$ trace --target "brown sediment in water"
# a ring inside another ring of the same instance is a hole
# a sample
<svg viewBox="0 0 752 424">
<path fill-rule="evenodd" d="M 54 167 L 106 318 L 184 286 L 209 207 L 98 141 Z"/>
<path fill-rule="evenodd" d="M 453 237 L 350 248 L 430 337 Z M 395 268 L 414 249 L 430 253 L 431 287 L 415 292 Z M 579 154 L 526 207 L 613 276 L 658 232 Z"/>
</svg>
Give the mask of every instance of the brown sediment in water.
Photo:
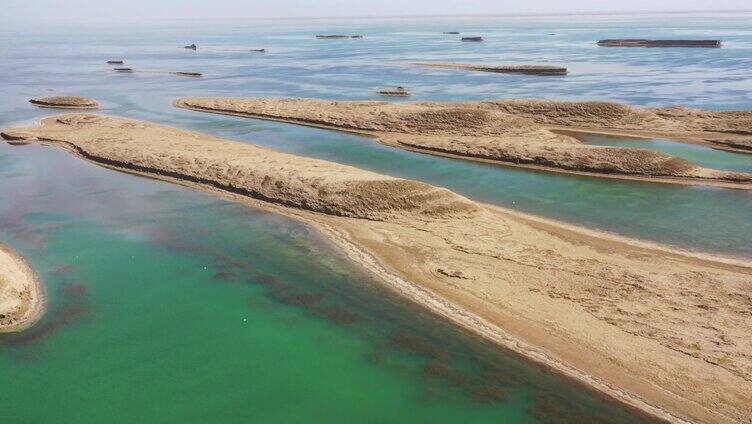
<svg viewBox="0 0 752 424">
<path fill-rule="evenodd" d="M 40 126 L 4 131 L 3 135 L 59 146 L 103 166 L 206 190 L 234 200 L 273 210 L 309 223 L 394 290 L 474 332 L 629 405 L 669 421 L 747 422 L 752 413 L 752 341 L 747 330 L 752 326 L 752 263 L 697 255 L 568 226 L 468 200 L 449 191 L 418 182 L 393 178 L 343 165 L 286 154 L 247 144 L 135 120 L 80 114 L 45 118 Z M 322 310 L 313 293 L 297 292 L 286 298 L 341 325 L 353 322 L 352 311 Z M 439 124 L 436 131 L 455 127 L 451 120 Z M 259 282 L 274 286 L 274 279 L 261 278 Z M 499 395 L 491 395 L 479 388 L 479 398 Z M 478 128 L 488 127 L 480 120 Z"/>
<path fill-rule="evenodd" d="M 64 327 L 78 323 L 90 316 L 92 310 L 92 306 L 88 299 L 88 288 L 85 284 L 78 282 L 68 282 L 63 285 L 60 292 L 61 298 L 59 300 L 60 306 L 51 311 L 48 317 L 32 327 L 20 331 L 7 334 L 0 334 L 0 346 L 24 345 L 36 342 L 44 339 Z"/>
<path fill-rule="evenodd" d="M 23 258 L 7 247 L 0 245 L 0 333 L 17 332 L 26 329 L 35 323 L 43 313 L 44 307 L 44 291 L 36 274 Z"/>
<path fill-rule="evenodd" d="M 686 160 L 663 153 L 645 149 L 599 146 L 584 144 L 572 136 L 576 131 L 613 132 L 644 136 L 667 136 L 679 140 L 702 138 L 706 141 L 719 134 L 752 146 L 752 131 L 744 133 L 745 126 L 752 122 L 752 112 L 716 112 L 679 108 L 661 108 L 643 109 L 615 103 L 595 102 L 562 102 L 527 100 L 513 100 L 470 102 L 424 102 L 392 103 L 372 101 L 338 101 L 292 98 L 286 99 L 202 97 L 177 99 L 175 106 L 201 111 L 275 120 L 360 133 L 373 137 L 383 144 L 426 153 L 508 165 L 613 178 L 638 179 L 662 182 L 709 185 L 752 189 L 752 174 L 704 168 Z"/>
<path fill-rule="evenodd" d="M 509 73 L 533 75 L 549 75 L 554 76 L 567 75 L 567 68 L 558 66 L 544 65 L 493 65 L 471 64 L 444 62 L 428 62 L 426 63 L 420 62 L 415 64 L 416 66 L 437 68 L 465 70 L 496 73 Z"/>
<path fill-rule="evenodd" d="M 99 106 L 97 101 L 89 98 L 78 96 L 52 96 L 50 97 L 42 97 L 29 99 L 29 102 L 40 107 L 58 108 L 71 109 L 89 109 L 96 108 Z"/>
</svg>

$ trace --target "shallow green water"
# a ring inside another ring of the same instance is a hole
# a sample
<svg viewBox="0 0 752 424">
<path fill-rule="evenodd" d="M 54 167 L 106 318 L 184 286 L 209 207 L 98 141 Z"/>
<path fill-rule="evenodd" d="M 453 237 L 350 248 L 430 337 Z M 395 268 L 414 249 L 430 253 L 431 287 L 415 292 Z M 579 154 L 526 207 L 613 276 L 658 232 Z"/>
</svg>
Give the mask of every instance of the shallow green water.
<svg viewBox="0 0 752 424">
<path fill-rule="evenodd" d="M 686 159 L 705 167 L 724 170 L 744 172 L 752 172 L 752 154 L 737 153 L 714 149 L 706 146 L 689 144 L 663 139 L 644 139 L 595 135 L 581 135 L 581 140 L 588 144 L 648 149 L 666 153 L 670 155 Z"/>
<path fill-rule="evenodd" d="M 575 385 L 461 331 L 387 292 L 307 229 L 296 222 L 179 187 L 101 169 L 55 149 L 33 146 L 17 148 L 1 145 L 0 158 L 0 237 L 28 258 L 47 286 L 50 309 L 41 322 L 24 333 L 0 336 L 0 421 L 17 423 L 180 422 L 557 422 L 636 422 L 644 419 Z"/>
<path fill-rule="evenodd" d="M 173 186 L 99 169 L 51 149 L 0 147 L 0 239 L 27 256 L 49 290 L 49 312 L 41 323 L 21 335 L 0 337 L 0 422 L 473 422 L 641 422 L 642 418 L 456 329 L 389 294 L 297 223 Z M 56 94 L 88 95 L 102 102 L 101 112 L 189 128 L 446 186 L 473 198 L 618 233 L 700 249 L 752 256 L 751 192 L 604 180 L 485 165 L 390 149 L 360 137 L 290 125 L 195 113 L 171 108 L 173 98 L 192 95 L 300 96 L 342 99 L 375 99 L 374 91 L 384 85 L 408 85 L 417 100 L 458 100 L 519 97 L 620 100 L 643 105 L 677 104 L 720 109 L 750 108 L 752 34 L 746 14 L 730 16 L 686 16 L 517 19 L 484 18 L 347 21 L 166 21 L 122 25 L 0 28 L 0 126 L 59 113 L 27 105 L 29 97 Z M 572 72 L 564 79 L 405 67 L 406 60 L 566 64 Z M 645 38 L 724 37 L 724 49 L 600 49 L 594 39 L 620 37 L 626 31 Z M 439 32 L 456 28 L 484 35 L 485 43 L 462 43 Z M 367 38 L 322 43 L 311 35 L 323 32 L 365 33 Z M 143 72 L 114 74 L 103 62 L 118 57 Z M 171 70 L 203 71 L 202 79 L 175 78 Z M 229 50 L 266 46 L 265 56 Z M 178 47 L 192 41 L 202 46 L 195 53 Z"/>
</svg>

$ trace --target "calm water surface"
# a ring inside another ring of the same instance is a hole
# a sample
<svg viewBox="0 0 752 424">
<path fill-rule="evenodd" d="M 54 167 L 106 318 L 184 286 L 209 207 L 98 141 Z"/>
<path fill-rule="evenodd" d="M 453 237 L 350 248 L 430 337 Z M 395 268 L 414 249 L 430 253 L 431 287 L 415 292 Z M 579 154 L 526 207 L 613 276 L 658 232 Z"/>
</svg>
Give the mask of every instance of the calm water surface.
<svg viewBox="0 0 752 424">
<path fill-rule="evenodd" d="M 566 421 L 639 422 L 647 420 L 456 329 L 386 291 L 299 223 L 183 188 L 102 169 L 55 149 L 36 146 L 13 148 L 3 144 L 0 153 L 0 232 L 4 240 L 27 257 L 41 276 L 48 290 L 49 311 L 40 323 L 24 333 L 0 336 L 0 421 L 7 422 L 427 422 L 537 422 Z"/>
<path fill-rule="evenodd" d="M 314 422 L 351 421 L 436 422 L 639 422 L 642 418 L 457 330 L 389 294 L 304 227 L 292 221 L 170 185 L 106 171 L 47 147 L 0 148 L 0 239 L 27 256 L 48 287 L 49 312 L 36 327 L 20 335 L 0 337 L 0 381 L 13 381 L 0 387 L 0 419 L 7 422 L 195 421 Z M 374 90 L 384 85 L 408 85 L 417 99 L 451 100 L 524 97 L 621 100 L 644 105 L 678 104 L 721 109 L 752 108 L 752 33 L 748 15 L 738 15 L 539 19 L 506 18 L 319 21 L 174 21 L 108 26 L 0 28 L 0 127 L 57 113 L 29 106 L 28 97 L 74 93 L 99 99 L 104 113 L 161 122 L 446 186 L 472 198 L 627 235 L 698 249 L 752 257 L 752 195 L 746 191 L 615 181 L 506 168 L 399 151 L 360 137 L 330 131 L 172 109 L 174 97 L 190 95 L 300 96 L 372 100 Z M 410 62 L 430 60 L 564 64 L 572 73 L 563 79 L 414 68 Z M 724 49 L 607 49 L 594 46 L 596 38 L 621 37 L 723 38 Z M 484 36 L 486 43 L 462 43 L 439 32 L 451 29 Z M 103 62 L 122 58 L 141 73 L 113 74 Z M 314 40 L 313 34 L 322 33 L 365 33 L 363 40 Z M 692 160 L 739 167 L 711 151 L 693 152 Z M 689 155 L 690 147 L 654 142 L 653 147 Z M 179 78 L 166 71 L 203 71 L 203 78 Z M 267 48 L 267 54 L 237 52 L 242 48 Z M 192 42 L 200 44 L 196 53 L 179 47 Z"/>
<path fill-rule="evenodd" d="M 414 92 L 413 99 L 454 100 L 522 97 L 619 100 L 642 105 L 682 105 L 722 109 L 752 108 L 752 29 L 748 24 L 752 14 L 737 14 L 540 18 L 492 18 L 281 21 L 170 21 L 146 23 L 136 27 L 91 25 L 80 27 L 51 26 L 43 31 L 0 29 L 0 76 L 5 92 L 0 98 L 0 124 L 28 120 L 57 112 L 36 109 L 25 103 L 29 97 L 61 93 L 88 95 L 101 101 L 105 113 L 155 121 L 262 144 L 282 150 L 324 158 L 448 187 L 472 198 L 599 229 L 696 250 L 752 257 L 752 222 L 746 216 L 752 208 L 752 192 L 605 180 L 473 164 L 384 148 L 362 138 L 301 127 L 175 110 L 170 104 L 175 97 L 193 95 L 305 96 L 344 99 L 375 99 L 374 90 L 384 85 L 405 85 Z M 548 63 L 569 65 L 571 74 L 565 77 L 507 75 L 418 68 L 410 65 L 415 60 L 474 61 L 493 63 Z M 595 39 L 628 36 L 657 38 L 721 38 L 725 46 L 720 49 L 621 49 L 597 47 Z M 671 145 L 670 152 L 711 166 L 748 168 L 749 158 L 716 160 L 718 152 Z M 485 43 L 463 43 L 440 32 L 448 28 L 485 37 Z M 122 59 L 139 71 L 134 74 L 115 74 L 103 63 L 109 59 Z M 316 40 L 314 33 L 362 33 L 367 37 L 353 40 Z M 203 78 L 184 78 L 164 73 L 177 70 L 202 71 Z M 267 48 L 267 54 L 239 52 L 244 48 Z M 192 41 L 199 45 L 197 52 L 180 48 Z"/>
</svg>

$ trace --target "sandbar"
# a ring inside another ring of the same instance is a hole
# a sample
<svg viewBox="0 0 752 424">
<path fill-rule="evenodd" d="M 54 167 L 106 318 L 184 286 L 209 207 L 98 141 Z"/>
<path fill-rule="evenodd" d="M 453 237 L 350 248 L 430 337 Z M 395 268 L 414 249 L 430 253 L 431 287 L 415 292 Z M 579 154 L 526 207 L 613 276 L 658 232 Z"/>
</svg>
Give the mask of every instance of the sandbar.
<svg viewBox="0 0 752 424">
<path fill-rule="evenodd" d="M 96 100 L 85 97 L 77 96 L 52 96 L 48 97 L 30 98 L 29 102 L 40 107 L 58 108 L 71 109 L 87 109 L 98 108 L 98 103 Z"/>
<path fill-rule="evenodd" d="M 390 177 L 344 165 L 283 153 L 246 143 L 135 120 L 87 114 L 74 114 L 47 118 L 37 126 L 2 131 L 3 137 L 59 146 L 83 158 L 106 167 L 197 188 L 258 207 L 263 207 L 308 222 L 395 290 L 464 327 L 638 409 L 672 422 L 749 422 L 752 415 L 752 340 L 747 329 L 752 328 L 752 262 L 703 256 L 598 233 L 475 202 L 450 191 L 420 182 Z"/>
<path fill-rule="evenodd" d="M 440 62 L 430 62 L 424 63 L 420 62 L 415 64 L 416 66 L 437 68 L 454 69 L 475 71 L 497 73 L 511 73 L 533 75 L 546 75 L 557 76 L 568 74 L 567 68 L 559 66 L 543 65 L 488 65 L 474 64 L 456 63 L 448 62 L 444 63 Z"/>
<path fill-rule="evenodd" d="M 598 46 L 611 47 L 679 47 L 702 48 L 719 48 L 723 45 L 720 40 L 714 40 L 710 39 L 706 40 L 680 39 L 608 39 L 602 39 L 597 42 Z"/>
<path fill-rule="evenodd" d="M 622 133 L 641 136 L 666 136 L 680 141 L 697 137 L 709 142 L 714 137 L 733 137 L 740 144 L 748 143 L 752 147 L 752 132 L 745 136 L 744 127 L 752 121 L 752 112 L 713 112 L 694 109 L 666 108 L 642 109 L 615 103 L 591 102 L 516 101 L 512 100 L 473 102 L 416 102 L 394 103 L 374 101 L 339 101 L 297 98 L 251 98 L 200 97 L 178 99 L 173 103 L 178 107 L 201 111 L 275 120 L 354 132 L 370 136 L 383 144 L 426 153 L 515 166 L 604 177 L 752 189 L 752 174 L 705 168 L 687 160 L 652 150 L 621 147 L 586 145 L 573 136 L 578 132 Z"/>
<path fill-rule="evenodd" d="M 35 273 L 22 257 L 7 247 L 0 244 L 0 333 L 20 331 L 32 325 L 42 315 L 44 303 L 44 293 L 40 282 Z"/>
</svg>

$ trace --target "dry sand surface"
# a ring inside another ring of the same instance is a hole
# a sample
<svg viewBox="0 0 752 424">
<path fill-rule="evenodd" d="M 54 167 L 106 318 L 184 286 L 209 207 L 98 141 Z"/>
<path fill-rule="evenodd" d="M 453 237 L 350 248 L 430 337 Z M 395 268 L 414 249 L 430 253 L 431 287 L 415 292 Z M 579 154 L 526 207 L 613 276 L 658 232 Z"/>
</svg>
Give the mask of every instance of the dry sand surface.
<svg viewBox="0 0 752 424">
<path fill-rule="evenodd" d="M 48 97 L 34 98 L 29 100 L 30 103 L 42 107 L 73 109 L 90 109 L 98 107 L 98 102 L 89 98 L 77 96 L 52 96 Z"/>
<path fill-rule="evenodd" d="M 44 119 L 40 126 L 4 131 L 3 138 L 56 145 L 104 166 L 183 184 L 290 215 L 313 224 L 357 261 L 376 273 L 391 287 L 453 321 L 638 408 L 675 422 L 685 419 L 702 422 L 752 422 L 752 282 L 752 264 L 728 259 L 701 257 L 553 223 L 500 208 L 476 203 L 449 191 L 418 182 L 388 177 L 343 165 L 281 153 L 253 145 L 139 121 L 92 115 L 66 115 Z"/>
<path fill-rule="evenodd" d="M 434 154 L 454 156 L 503 164 L 609 177 L 752 188 L 752 174 L 703 168 L 689 161 L 652 150 L 586 145 L 571 136 L 573 131 L 589 131 L 646 136 L 650 135 L 698 142 L 733 138 L 738 146 L 748 144 L 752 148 L 752 112 L 714 112 L 680 108 L 642 109 L 614 103 L 584 102 L 577 103 L 542 101 L 428 102 L 395 103 L 372 101 L 337 101 L 293 98 L 285 99 L 204 97 L 177 99 L 175 106 L 197 110 L 277 120 L 364 133 L 387 145 Z"/>
<path fill-rule="evenodd" d="M 0 333 L 5 332 L 19 331 L 31 325 L 41 313 L 44 299 L 42 288 L 34 272 L 21 257 L 5 246 L 0 245 Z"/>
</svg>

